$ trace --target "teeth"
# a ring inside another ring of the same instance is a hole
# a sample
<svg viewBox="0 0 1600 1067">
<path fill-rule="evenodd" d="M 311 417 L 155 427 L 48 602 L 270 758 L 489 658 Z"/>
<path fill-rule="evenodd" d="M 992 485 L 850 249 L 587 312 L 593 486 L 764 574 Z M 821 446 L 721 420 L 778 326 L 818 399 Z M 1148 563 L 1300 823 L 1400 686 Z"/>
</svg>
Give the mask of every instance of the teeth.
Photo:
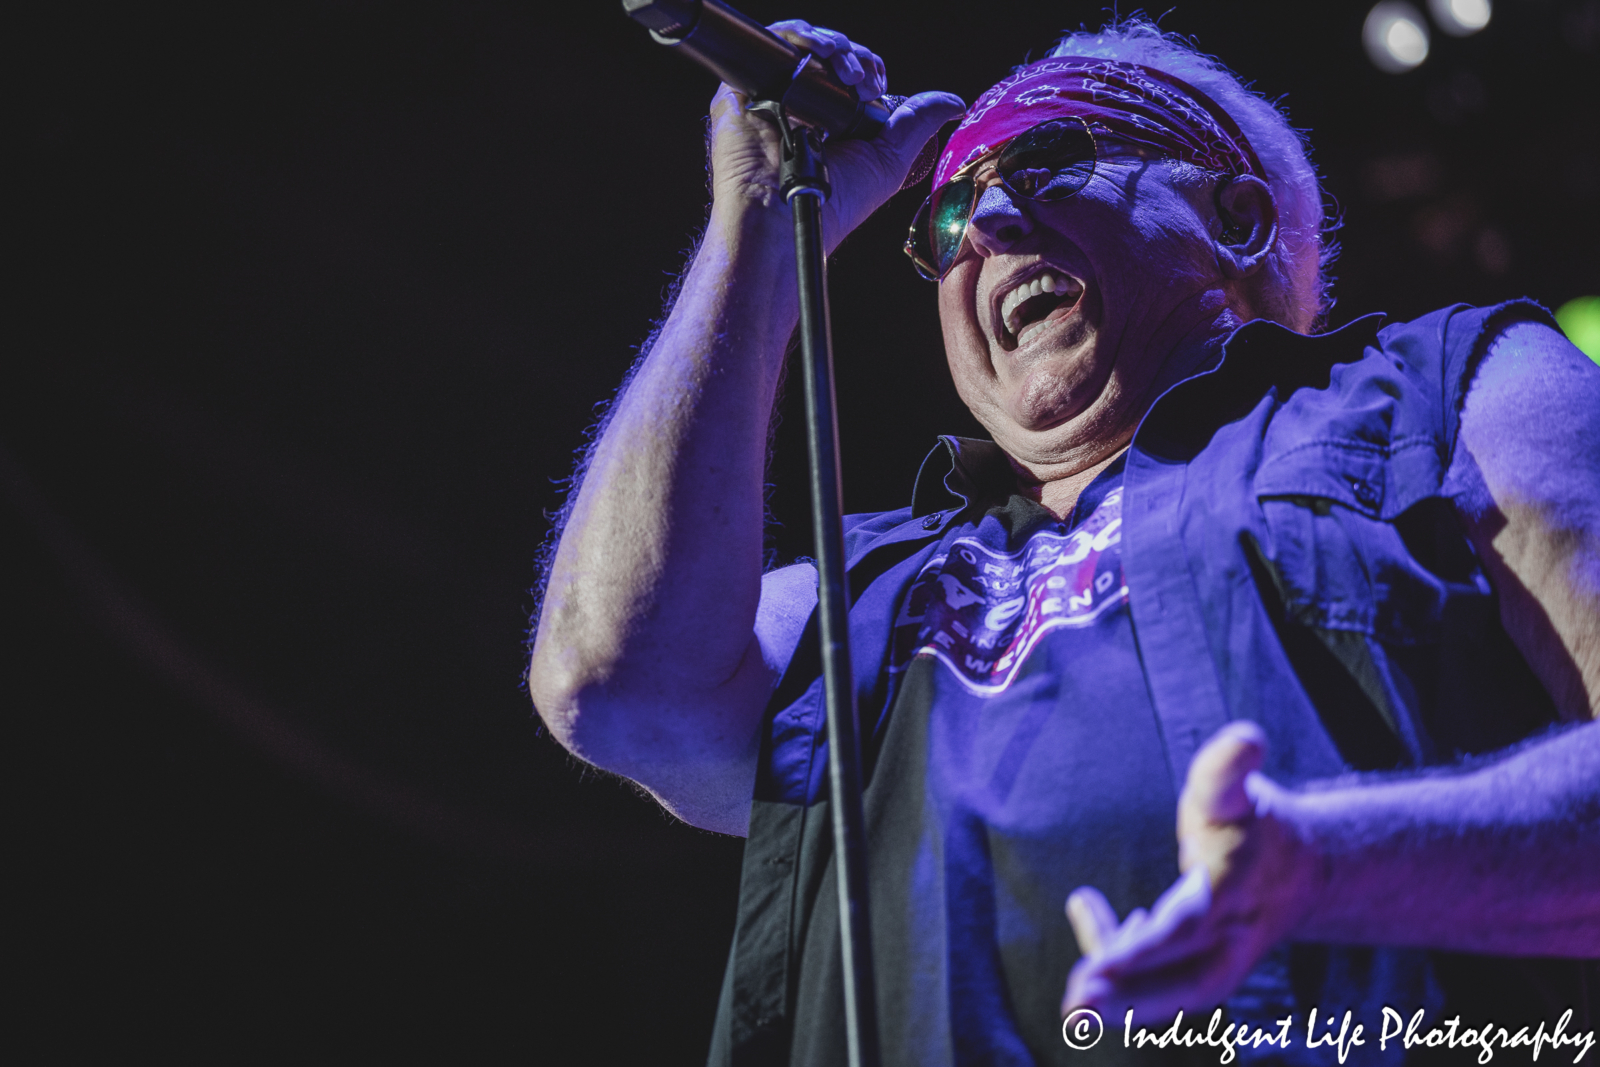
<svg viewBox="0 0 1600 1067">
<path fill-rule="evenodd" d="M 1013 315 L 1021 304 L 1032 297 L 1047 293 L 1061 292 L 1072 293 L 1080 288 L 1071 278 L 1059 278 L 1049 273 L 1043 273 L 1030 281 L 1019 285 L 1004 297 L 1001 305 L 1002 319 L 1007 330 L 1015 335 L 1018 327 Z"/>
</svg>

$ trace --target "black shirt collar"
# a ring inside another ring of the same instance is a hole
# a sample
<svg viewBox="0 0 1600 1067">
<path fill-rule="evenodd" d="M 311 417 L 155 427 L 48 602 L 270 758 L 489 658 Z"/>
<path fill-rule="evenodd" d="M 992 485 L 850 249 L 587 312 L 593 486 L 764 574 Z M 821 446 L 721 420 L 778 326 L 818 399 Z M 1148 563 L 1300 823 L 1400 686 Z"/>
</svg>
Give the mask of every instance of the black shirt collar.
<svg viewBox="0 0 1600 1067">
<path fill-rule="evenodd" d="M 1017 489 L 1017 477 L 1008 457 L 998 445 L 991 441 L 953 436 L 940 436 L 939 442 L 926 458 L 919 470 L 913 491 L 912 517 L 920 517 L 953 508 L 961 509 L 978 502 L 1004 501 Z"/>
</svg>

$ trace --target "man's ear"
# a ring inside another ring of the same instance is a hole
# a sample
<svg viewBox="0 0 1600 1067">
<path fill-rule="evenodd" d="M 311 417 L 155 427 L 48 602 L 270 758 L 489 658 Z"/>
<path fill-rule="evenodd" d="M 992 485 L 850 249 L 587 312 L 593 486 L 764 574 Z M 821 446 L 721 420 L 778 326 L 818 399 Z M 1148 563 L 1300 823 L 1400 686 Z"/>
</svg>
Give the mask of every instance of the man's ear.
<svg viewBox="0 0 1600 1067">
<path fill-rule="evenodd" d="M 1214 199 L 1217 215 L 1214 225 L 1214 244 L 1223 274 L 1227 279 L 1240 280 L 1255 273 L 1277 241 L 1277 209 L 1271 190 L 1262 180 L 1249 174 L 1222 179 L 1215 188 Z"/>
</svg>

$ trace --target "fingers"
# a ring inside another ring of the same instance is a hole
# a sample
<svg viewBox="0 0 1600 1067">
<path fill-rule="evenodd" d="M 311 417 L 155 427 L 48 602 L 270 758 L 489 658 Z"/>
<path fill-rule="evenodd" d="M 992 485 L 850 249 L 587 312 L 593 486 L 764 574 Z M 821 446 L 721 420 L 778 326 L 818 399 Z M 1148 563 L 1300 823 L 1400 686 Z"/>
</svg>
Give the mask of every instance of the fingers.
<svg viewBox="0 0 1600 1067">
<path fill-rule="evenodd" d="M 841 34 L 820 27 L 816 27 L 802 20 L 784 20 L 770 24 L 767 28 L 790 42 L 822 58 L 830 57 L 841 47 L 848 49 L 850 42 Z"/>
<path fill-rule="evenodd" d="M 1099 890 L 1084 886 L 1069 896 L 1065 909 L 1084 957 L 1091 957 L 1092 970 L 1106 976 L 1159 968 L 1182 956 L 1190 954 L 1198 947 L 1197 932 L 1210 904 L 1209 884 L 1202 871 L 1198 876 L 1183 876 L 1160 897 L 1151 911 L 1135 908 L 1119 926 L 1114 911 Z"/>
<path fill-rule="evenodd" d="M 1083 956 L 1098 955 L 1117 930 L 1118 924 L 1116 914 L 1102 893 L 1095 888 L 1086 886 L 1076 890 L 1066 899 L 1065 910 Z"/>
<path fill-rule="evenodd" d="M 1121 976 L 1162 970 L 1187 957 L 1207 951 L 1215 945 L 1221 936 L 1218 922 L 1207 922 L 1212 906 L 1210 883 L 1204 868 L 1197 867 L 1174 883 L 1157 901 L 1147 916 L 1130 915 L 1129 920 L 1108 942 L 1097 964 L 1106 973 Z"/>
<path fill-rule="evenodd" d="M 786 20 L 771 24 L 768 28 L 793 44 L 828 62 L 835 76 L 845 85 L 854 87 L 862 101 L 875 99 L 887 91 L 886 69 L 881 58 L 865 47 L 851 41 L 843 34 L 798 20 Z"/>
<path fill-rule="evenodd" d="M 1245 950 L 1211 914 L 1210 882 L 1201 868 L 1177 880 L 1146 915 L 1138 908 L 1119 926 L 1107 934 L 1106 921 L 1114 922 L 1114 913 L 1096 890 L 1078 890 L 1068 900 L 1068 913 L 1081 946 L 1098 936 L 1099 948 L 1079 961 L 1070 974 L 1062 1008 L 1064 1014 L 1080 1007 L 1119 1011 L 1131 1005 L 1140 1023 L 1167 1020 L 1179 1010 L 1201 1010 L 1224 998 L 1251 961 L 1240 956 Z"/>
<path fill-rule="evenodd" d="M 1178 812 L 1180 878 L 1156 902 L 1147 916 L 1135 911 L 1108 935 L 1088 896 L 1068 909 L 1081 944 L 1096 937 L 1097 949 L 1078 962 L 1070 976 L 1064 1010 L 1080 1007 L 1119 1011 L 1131 1005 L 1140 1023 L 1168 1020 L 1179 1010 L 1204 1011 L 1229 995 L 1266 948 L 1282 939 L 1304 912 L 1302 885 L 1293 836 L 1280 829 L 1287 794 L 1258 771 L 1267 753 L 1265 734 L 1252 722 L 1236 722 L 1219 731 L 1197 753 L 1189 769 Z"/>
<path fill-rule="evenodd" d="M 1148 919 L 1135 936 L 1129 936 L 1126 946 L 1118 946 L 1120 955 L 1131 958 L 1157 945 L 1175 938 L 1186 925 L 1197 922 L 1205 916 L 1211 905 L 1210 882 L 1204 867 L 1197 867 L 1181 877 L 1159 897 L 1151 910 Z"/>
<path fill-rule="evenodd" d="M 858 88 L 863 100 L 875 99 L 887 92 L 887 79 L 886 70 L 883 60 L 874 53 L 860 46 L 856 46 L 856 58 L 864 65 L 866 77 Z"/>
<path fill-rule="evenodd" d="M 1238 962 L 1223 944 L 1206 951 L 1193 954 L 1160 971 L 1130 975 L 1109 975 L 1095 969 L 1091 961 L 1081 961 L 1069 976 L 1067 994 L 1063 1004 L 1063 1015 L 1078 1007 L 1091 1007 L 1105 1014 L 1118 1014 L 1131 1007 L 1136 1025 L 1162 1024 L 1170 1020 L 1181 1010 L 1190 1013 L 1205 1012 L 1227 998 L 1237 979 Z"/>
<path fill-rule="evenodd" d="M 1114 1002 L 1114 985 L 1097 971 L 1089 957 L 1085 957 L 1076 964 L 1069 973 L 1067 985 L 1060 1010 L 1064 1018 L 1080 1007 L 1091 1007 L 1098 1010 Z"/>
<path fill-rule="evenodd" d="M 1246 776 L 1260 768 L 1266 754 L 1266 738 L 1260 727 L 1250 721 L 1236 721 L 1222 728 L 1199 750 L 1190 766 L 1180 803 L 1180 824 L 1186 807 L 1195 819 L 1210 823 L 1228 823 L 1241 821 L 1253 813 L 1254 807 L 1245 788 Z"/>
<path fill-rule="evenodd" d="M 1106 976 L 1160 969 L 1204 947 L 1216 938 L 1206 937 L 1201 925 L 1211 906 L 1210 885 L 1203 869 L 1199 868 L 1175 882 L 1158 900 L 1149 912 L 1137 908 L 1119 925 L 1114 909 L 1097 889 L 1085 886 L 1074 891 L 1066 901 L 1066 913 L 1084 958 L 1090 957 L 1091 971 Z"/>
</svg>

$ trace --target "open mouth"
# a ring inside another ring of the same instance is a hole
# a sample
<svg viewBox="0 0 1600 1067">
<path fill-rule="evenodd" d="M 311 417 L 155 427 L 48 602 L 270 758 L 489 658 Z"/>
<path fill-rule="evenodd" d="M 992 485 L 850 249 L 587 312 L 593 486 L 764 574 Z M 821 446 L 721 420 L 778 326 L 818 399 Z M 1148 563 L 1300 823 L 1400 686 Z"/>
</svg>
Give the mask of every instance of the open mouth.
<svg viewBox="0 0 1600 1067">
<path fill-rule="evenodd" d="M 1079 302 L 1084 291 L 1081 283 L 1070 276 L 1047 271 L 1019 284 L 1003 297 L 1000 307 L 1001 330 L 1000 339 L 1002 348 L 1007 351 L 1014 350 L 1053 317 L 1061 317 Z"/>
</svg>

